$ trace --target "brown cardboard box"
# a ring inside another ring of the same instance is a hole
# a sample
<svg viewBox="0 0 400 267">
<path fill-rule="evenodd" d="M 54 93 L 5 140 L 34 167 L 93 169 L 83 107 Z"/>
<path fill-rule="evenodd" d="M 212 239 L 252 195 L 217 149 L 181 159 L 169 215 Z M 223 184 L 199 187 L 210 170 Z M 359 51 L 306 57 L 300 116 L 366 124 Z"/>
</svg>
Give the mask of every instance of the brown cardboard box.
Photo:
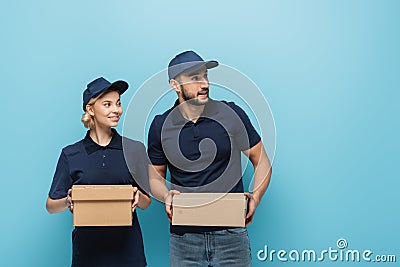
<svg viewBox="0 0 400 267">
<path fill-rule="evenodd" d="M 246 198 L 243 193 L 182 193 L 173 197 L 173 211 L 172 224 L 175 225 L 198 226 L 218 226 L 241 227 L 245 227 L 246 205 Z"/>
<path fill-rule="evenodd" d="M 72 199 L 74 207 L 73 214 L 73 226 L 128 226 L 132 225 L 132 201 L 134 193 L 132 185 L 73 185 L 72 190 Z"/>
</svg>

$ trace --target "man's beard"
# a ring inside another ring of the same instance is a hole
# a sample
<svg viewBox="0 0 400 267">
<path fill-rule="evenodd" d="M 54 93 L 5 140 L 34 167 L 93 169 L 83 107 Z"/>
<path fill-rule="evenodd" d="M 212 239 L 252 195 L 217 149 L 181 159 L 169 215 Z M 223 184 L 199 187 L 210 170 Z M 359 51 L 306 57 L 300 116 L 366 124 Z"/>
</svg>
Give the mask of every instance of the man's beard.
<svg viewBox="0 0 400 267">
<path fill-rule="evenodd" d="M 188 103 L 194 105 L 199 106 L 204 105 L 208 102 L 208 98 L 204 101 L 198 101 L 200 100 L 194 97 L 191 97 L 185 93 L 185 90 L 181 84 L 180 87 L 182 95 L 183 100 Z M 207 90 L 208 92 L 208 89 Z"/>
</svg>

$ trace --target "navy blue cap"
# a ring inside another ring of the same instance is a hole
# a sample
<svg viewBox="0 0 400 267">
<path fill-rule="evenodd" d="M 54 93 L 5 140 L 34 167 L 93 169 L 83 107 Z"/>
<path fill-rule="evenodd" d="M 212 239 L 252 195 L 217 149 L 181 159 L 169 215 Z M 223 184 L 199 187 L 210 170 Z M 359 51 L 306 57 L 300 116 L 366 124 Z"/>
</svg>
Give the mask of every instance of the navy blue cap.
<svg viewBox="0 0 400 267">
<path fill-rule="evenodd" d="M 204 66 L 208 69 L 210 69 L 218 66 L 218 62 L 214 60 L 209 61 L 205 61 L 197 54 L 193 51 L 185 51 L 175 56 L 170 62 L 168 66 L 168 72 L 169 80 L 173 79 L 180 74 L 185 73 L 196 70 Z"/>
<path fill-rule="evenodd" d="M 86 111 L 86 106 L 90 100 L 91 99 L 96 97 L 107 90 L 111 90 L 118 91 L 121 96 L 128 88 L 128 83 L 124 81 L 120 80 L 113 83 L 111 83 L 104 78 L 103 77 L 99 77 L 93 81 L 88 84 L 86 89 L 83 93 L 83 110 Z"/>
</svg>

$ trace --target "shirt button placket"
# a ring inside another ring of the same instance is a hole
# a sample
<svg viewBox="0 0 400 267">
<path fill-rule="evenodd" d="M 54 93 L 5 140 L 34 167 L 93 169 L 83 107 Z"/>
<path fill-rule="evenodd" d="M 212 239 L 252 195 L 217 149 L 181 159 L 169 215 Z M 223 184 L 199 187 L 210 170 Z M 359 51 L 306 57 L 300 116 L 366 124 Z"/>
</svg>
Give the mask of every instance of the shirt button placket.
<svg viewBox="0 0 400 267">
<path fill-rule="evenodd" d="M 197 139 L 199 138 L 199 130 L 196 124 L 192 124 L 193 134 L 194 138 Z"/>
<path fill-rule="evenodd" d="M 106 165 L 105 160 L 106 156 L 105 153 L 105 149 L 103 149 L 102 160 L 102 167 L 105 167 Z"/>
</svg>

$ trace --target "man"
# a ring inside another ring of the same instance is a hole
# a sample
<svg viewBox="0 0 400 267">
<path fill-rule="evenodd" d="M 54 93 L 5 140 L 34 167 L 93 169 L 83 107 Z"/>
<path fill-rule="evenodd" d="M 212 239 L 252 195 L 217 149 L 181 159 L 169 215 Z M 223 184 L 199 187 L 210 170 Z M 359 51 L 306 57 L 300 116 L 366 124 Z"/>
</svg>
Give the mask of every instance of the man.
<svg viewBox="0 0 400 267">
<path fill-rule="evenodd" d="M 248 199 L 248 209 L 246 217 L 246 226 L 252 222 L 255 210 L 268 186 L 271 174 L 271 166 L 261 140 L 244 111 L 232 102 L 218 101 L 209 98 L 209 91 L 208 70 L 218 66 L 218 61 L 205 61 L 193 51 L 187 51 L 177 55 L 169 64 L 168 72 L 170 85 L 177 94 L 178 98 L 173 107 L 162 114 L 155 117 L 150 127 L 148 137 L 148 153 L 152 164 L 149 169 L 150 184 L 153 196 L 158 199 L 164 201 L 169 222 L 172 218 L 172 207 L 171 202 L 174 195 L 183 192 L 244 192 L 240 159 L 242 152 L 248 157 L 254 168 L 254 187 L 252 193 L 244 193 Z M 187 267 L 194 266 L 251 266 L 250 246 L 246 228 L 186 226 L 170 225 L 170 265 Z M 166 182 L 167 167 L 171 176 L 171 190 L 167 189 Z"/>
</svg>

